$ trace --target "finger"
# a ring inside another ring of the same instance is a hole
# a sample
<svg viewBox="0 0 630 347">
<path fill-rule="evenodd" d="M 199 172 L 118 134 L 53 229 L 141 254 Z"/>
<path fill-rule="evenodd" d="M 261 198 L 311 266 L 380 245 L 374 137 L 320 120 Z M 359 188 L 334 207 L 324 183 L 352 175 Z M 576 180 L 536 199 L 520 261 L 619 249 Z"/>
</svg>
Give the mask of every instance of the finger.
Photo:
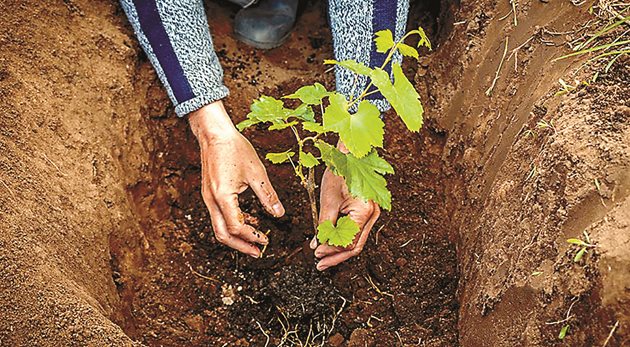
<svg viewBox="0 0 630 347">
<path fill-rule="evenodd" d="M 238 251 L 251 256 L 255 258 L 259 258 L 261 253 L 259 248 L 253 244 L 245 241 L 236 236 L 229 234 L 223 236 L 226 238 L 219 239 L 219 236 L 215 234 L 215 237 L 222 243 Z"/>
<path fill-rule="evenodd" d="M 276 192 L 270 182 L 266 172 L 264 169 L 248 182 L 252 189 L 261 202 L 266 211 L 275 217 L 282 217 L 285 213 L 285 209 L 280 201 Z"/>
<path fill-rule="evenodd" d="M 242 227 L 238 237 L 246 241 L 253 243 L 257 243 L 263 245 L 267 245 L 269 242 L 268 237 L 263 233 L 257 230 L 251 226 L 246 224 Z"/>
<path fill-rule="evenodd" d="M 346 248 L 335 246 L 331 246 L 327 244 L 322 244 L 317 247 L 315 251 L 315 257 L 320 258 L 322 258 L 329 255 L 349 250 Z M 350 247 L 353 248 L 353 246 Z"/>
<path fill-rule="evenodd" d="M 260 257 L 260 250 L 252 244 L 231 235 L 228 231 L 227 225 L 220 209 L 213 199 L 208 197 L 208 194 L 202 194 L 203 196 L 204 202 L 210 213 L 215 238 L 221 243 L 236 250 L 256 258 Z"/>
<path fill-rule="evenodd" d="M 219 203 L 219 207 L 226 222 L 228 232 L 232 235 L 252 243 L 258 243 L 264 245 L 268 244 L 268 239 L 266 235 L 258 231 L 250 225 L 245 224 L 244 220 L 244 216 L 238 204 L 238 194 L 230 194 L 227 198 L 222 198 Z"/>
<path fill-rule="evenodd" d="M 321 259 L 318 263 L 316 267 L 319 271 L 323 271 L 330 267 L 335 266 L 344 261 L 354 256 L 358 255 L 362 251 L 364 247 L 370 232 L 379 216 L 380 216 L 380 208 L 376 204 L 372 202 L 374 211 L 371 217 L 362 229 L 361 234 L 358 241 L 353 249 L 327 256 Z"/>
</svg>

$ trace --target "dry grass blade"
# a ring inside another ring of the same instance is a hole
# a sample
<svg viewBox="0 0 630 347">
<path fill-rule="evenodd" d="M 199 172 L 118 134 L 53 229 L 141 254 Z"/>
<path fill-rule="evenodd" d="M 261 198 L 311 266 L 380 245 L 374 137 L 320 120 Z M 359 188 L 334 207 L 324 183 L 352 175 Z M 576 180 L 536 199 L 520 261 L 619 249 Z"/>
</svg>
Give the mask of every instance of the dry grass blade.
<svg viewBox="0 0 630 347">
<path fill-rule="evenodd" d="M 614 334 L 615 330 L 617 329 L 619 325 L 619 321 L 616 321 L 616 322 L 611 330 L 608 335 L 605 341 L 604 342 L 603 347 L 606 347 L 610 340 Z"/>
<path fill-rule="evenodd" d="M 488 96 L 491 96 L 493 90 L 500 76 L 500 72 L 502 68 L 504 62 L 508 51 L 509 37 L 506 37 L 505 42 L 504 51 L 498 67 L 495 73 L 495 76 L 492 82 L 490 87 L 486 90 L 485 94 Z"/>
</svg>

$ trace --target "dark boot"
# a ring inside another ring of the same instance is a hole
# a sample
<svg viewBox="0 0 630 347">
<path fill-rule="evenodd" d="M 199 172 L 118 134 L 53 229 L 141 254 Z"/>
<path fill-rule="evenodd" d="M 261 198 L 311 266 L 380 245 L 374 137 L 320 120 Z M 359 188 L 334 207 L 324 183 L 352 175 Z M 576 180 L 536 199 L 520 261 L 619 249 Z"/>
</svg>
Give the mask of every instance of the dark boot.
<svg viewBox="0 0 630 347">
<path fill-rule="evenodd" d="M 270 49 L 280 46 L 288 37 L 293 27 L 296 17 L 298 4 L 299 0 L 260 0 L 257 5 L 240 10 L 237 14 L 234 21 L 234 30 L 237 38 L 247 44 L 260 49 Z"/>
<path fill-rule="evenodd" d="M 259 0 L 228 0 L 228 1 L 237 5 L 243 8 L 246 8 L 256 3 Z"/>
</svg>

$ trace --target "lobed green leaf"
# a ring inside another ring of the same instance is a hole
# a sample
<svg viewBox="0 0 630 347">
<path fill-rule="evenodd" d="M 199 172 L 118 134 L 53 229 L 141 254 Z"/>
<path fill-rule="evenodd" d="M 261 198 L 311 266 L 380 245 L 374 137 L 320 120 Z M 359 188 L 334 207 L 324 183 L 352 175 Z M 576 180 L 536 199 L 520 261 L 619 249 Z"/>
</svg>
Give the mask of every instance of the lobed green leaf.
<svg viewBox="0 0 630 347">
<path fill-rule="evenodd" d="M 357 223 L 348 216 L 345 216 L 338 219 L 336 227 L 330 220 L 323 221 L 318 227 L 317 237 L 320 243 L 327 243 L 332 246 L 346 247 L 352 243 L 357 233 L 359 233 L 360 229 Z"/>
<path fill-rule="evenodd" d="M 357 112 L 352 115 L 348 112 L 348 102 L 343 94 L 335 93 L 329 97 L 330 104 L 325 110 L 323 117 L 323 124 L 325 129 L 339 134 L 340 138 L 351 153 L 360 158 L 368 154 L 373 147 L 383 147 L 384 124 L 380 117 L 380 112 L 377 107 L 365 100 L 360 103 Z"/>
<path fill-rule="evenodd" d="M 300 87 L 295 93 L 282 97 L 284 98 L 295 99 L 299 99 L 304 103 L 310 105 L 317 105 L 322 103 L 322 99 L 329 95 L 329 93 L 323 85 L 319 83 L 314 83 L 316 84 Z"/>
<path fill-rule="evenodd" d="M 404 74 L 400 64 L 392 64 L 394 83 L 392 84 L 388 73 L 380 68 L 374 69 L 371 75 L 372 82 L 389 102 L 403 121 L 409 130 L 416 132 L 420 129 L 423 123 L 423 107 L 419 99 L 419 95 L 411 83 Z"/>
<path fill-rule="evenodd" d="M 330 167 L 334 174 L 344 177 L 349 190 L 353 196 L 366 200 L 371 200 L 375 202 L 383 208 L 387 210 L 391 210 L 391 194 L 387 188 L 387 183 L 383 175 L 395 173 L 393 167 L 386 161 L 380 157 L 374 149 L 367 155 L 359 159 L 351 153 L 345 154 L 332 146 L 319 140 L 316 145 L 320 151 L 322 160 Z"/>
<path fill-rule="evenodd" d="M 283 101 L 276 99 L 272 97 L 263 95 L 258 99 L 253 102 L 250 108 L 250 112 L 247 116 L 247 119 L 237 124 L 237 129 L 241 131 L 248 127 L 261 123 L 267 122 L 272 123 L 270 130 L 277 130 L 287 128 L 283 124 L 287 123 L 289 119 L 293 117 L 305 121 L 315 121 L 315 116 L 313 110 L 308 104 L 302 104 L 294 110 L 289 108 L 284 107 Z M 278 125 L 275 127 L 272 125 Z"/>
<path fill-rule="evenodd" d="M 420 38 L 417 47 L 425 46 L 426 47 L 430 50 L 432 50 L 432 47 L 430 41 L 427 36 L 423 28 L 419 26 L 417 30 L 410 31 L 413 33 L 418 34 Z"/>
<path fill-rule="evenodd" d="M 395 43 L 391 30 L 387 29 L 386 30 L 382 30 L 375 33 L 375 37 L 374 39 L 376 46 L 376 51 L 380 53 L 385 53 L 393 47 Z"/>
</svg>

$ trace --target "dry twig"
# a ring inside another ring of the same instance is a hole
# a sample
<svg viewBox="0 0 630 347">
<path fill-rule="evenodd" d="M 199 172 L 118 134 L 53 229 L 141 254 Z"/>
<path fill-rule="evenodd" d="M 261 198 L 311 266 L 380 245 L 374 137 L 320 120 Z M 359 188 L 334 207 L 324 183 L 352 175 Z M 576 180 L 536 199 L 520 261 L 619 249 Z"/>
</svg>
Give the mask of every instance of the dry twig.
<svg viewBox="0 0 630 347">
<path fill-rule="evenodd" d="M 495 73 L 495 76 L 490 87 L 486 90 L 485 94 L 488 96 L 491 96 L 493 90 L 500 76 L 500 72 L 505 59 L 507 54 L 509 41 L 509 37 L 506 37 L 504 51 L 498 67 Z"/>
</svg>

